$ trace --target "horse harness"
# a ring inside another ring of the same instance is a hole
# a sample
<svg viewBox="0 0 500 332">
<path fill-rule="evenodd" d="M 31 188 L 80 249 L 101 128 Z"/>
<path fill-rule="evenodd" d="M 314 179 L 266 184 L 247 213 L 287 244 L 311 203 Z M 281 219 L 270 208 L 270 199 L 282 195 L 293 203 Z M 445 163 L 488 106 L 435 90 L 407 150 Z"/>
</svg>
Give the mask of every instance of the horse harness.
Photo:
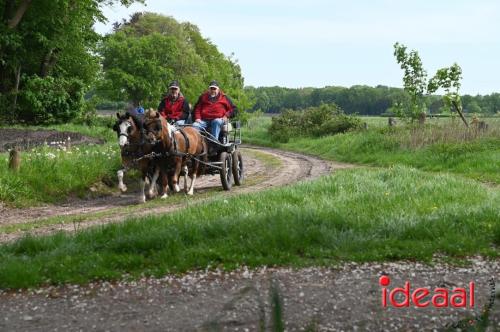
<svg viewBox="0 0 500 332">
<path fill-rule="evenodd" d="M 201 154 L 195 155 L 188 153 L 178 151 L 178 142 L 175 133 L 177 130 L 181 133 L 186 143 L 186 151 L 189 151 L 190 143 L 188 136 L 182 128 L 176 128 L 176 130 L 171 132 L 171 139 L 172 143 L 168 151 L 164 153 L 162 152 L 156 152 L 154 151 L 148 154 L 144 155 L 134 160 L 138 161 L 144 159 L 154 159 L 158 158 L 171 156 L 191 158 L 204 164 L 206 163 L 203 160 L 197 159 L 207 154 L 207 151 L 203 151 Z"/>
</svg>

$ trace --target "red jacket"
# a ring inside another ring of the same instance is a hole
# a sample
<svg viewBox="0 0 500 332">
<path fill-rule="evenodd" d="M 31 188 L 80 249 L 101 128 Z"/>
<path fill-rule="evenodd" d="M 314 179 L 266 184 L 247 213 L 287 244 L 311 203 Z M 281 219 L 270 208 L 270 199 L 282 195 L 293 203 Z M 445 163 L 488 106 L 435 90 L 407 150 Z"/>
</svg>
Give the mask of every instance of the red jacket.
<svg viewBox="0 0 500 332">
<path fill-rule="evenodd" d="M 216 98 L 211 101 L 210 96 L 208 91 L 200 96 L 194 110 L 194 119 L 197 120 L 199 119 L 204 120 L 210 120 L 218 118 L 221 118 L 225 116 L 229 118 L 234 114 L 236 110 L 236 106 L 232 102 L 230 98 L 228 97 L 220 90 L 219 95 L 213 98 Z"/>
<path fill-rule="evenodd" d="M 158 110 L 162 116 L 169 120 L 186 120 L 189 114 L 189 105 L 185 98 L 181 94 L 176 100 L 172 100 L 171 96 L 167 94 L 162 100 L 159 106 L 158 105 Z"/>
</svg>

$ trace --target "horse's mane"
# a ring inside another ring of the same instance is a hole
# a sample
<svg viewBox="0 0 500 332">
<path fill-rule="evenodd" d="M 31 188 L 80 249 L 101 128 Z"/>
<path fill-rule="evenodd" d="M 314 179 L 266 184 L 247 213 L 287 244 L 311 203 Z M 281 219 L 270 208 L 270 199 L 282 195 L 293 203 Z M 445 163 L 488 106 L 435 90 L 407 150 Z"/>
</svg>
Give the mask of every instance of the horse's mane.
<svg viewBox="0 0 500 332">
<path fill-rule="evenodd" d="M 157 117 L 158 112 L 152 108 L 149 108 L 145 113 L 145 117 L 151 119 L 153 119 Z"/>
</svg>

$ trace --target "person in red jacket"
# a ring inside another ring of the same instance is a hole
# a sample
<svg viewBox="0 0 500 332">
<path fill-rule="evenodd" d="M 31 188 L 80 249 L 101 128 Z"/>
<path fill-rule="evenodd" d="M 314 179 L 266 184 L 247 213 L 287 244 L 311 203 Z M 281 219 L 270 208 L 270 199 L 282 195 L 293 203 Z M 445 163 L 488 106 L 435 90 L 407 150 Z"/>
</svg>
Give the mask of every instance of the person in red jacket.
<svg viewBox="0 0 500 332">
<path fill-rule="evenodd" d="M 158 107 L 159 113 L 164 117 L 171 123 L 179 125 L 183 125 L 187 123 L 189 118 L 190 112 L 190 107 L 188 102 L 180 91 L 179 83 L 176 79 L 170 83 L 168 88 L 168 92 L 162 99 Z"/>
<path fill-rule="evenodd" d="M 218 140 L 223 125 L 230 118 L 236 114 L 237 108 L 230 99 L 220 88 L 218 82 L 214 80 L 210 82 L 208 91 L 207 91 L 200 96 L 194 108 L 194 117 L 195 121 L 192 125 L 199 130 L 204 130 L 209 128 L 212 135 Z"/>
</svg>

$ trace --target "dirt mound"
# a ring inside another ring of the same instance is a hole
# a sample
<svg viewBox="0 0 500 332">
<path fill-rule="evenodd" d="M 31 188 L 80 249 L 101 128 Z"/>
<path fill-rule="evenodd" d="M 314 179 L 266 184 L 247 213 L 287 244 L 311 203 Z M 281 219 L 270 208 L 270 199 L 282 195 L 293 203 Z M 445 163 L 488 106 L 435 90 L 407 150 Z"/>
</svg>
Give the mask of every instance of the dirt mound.
<svg viewBox="0 0 500 332">
<path fill-rule="evenodd" d="M 104 144 L 103 140 L 82 135 L 83 134 L 72 132 L 64 132 L 53 130 L 32 130 L 8 128 L 0 128 L 0 152 L 4 152 L 16 146 L 23 150 L 27 150 L 31 148 L 45 144 L 52 145 L 63 144 L 69 137 L 71 141 L 71 144 L 87 144 L 91 143 L 96 144 Z"/>
</svg>

